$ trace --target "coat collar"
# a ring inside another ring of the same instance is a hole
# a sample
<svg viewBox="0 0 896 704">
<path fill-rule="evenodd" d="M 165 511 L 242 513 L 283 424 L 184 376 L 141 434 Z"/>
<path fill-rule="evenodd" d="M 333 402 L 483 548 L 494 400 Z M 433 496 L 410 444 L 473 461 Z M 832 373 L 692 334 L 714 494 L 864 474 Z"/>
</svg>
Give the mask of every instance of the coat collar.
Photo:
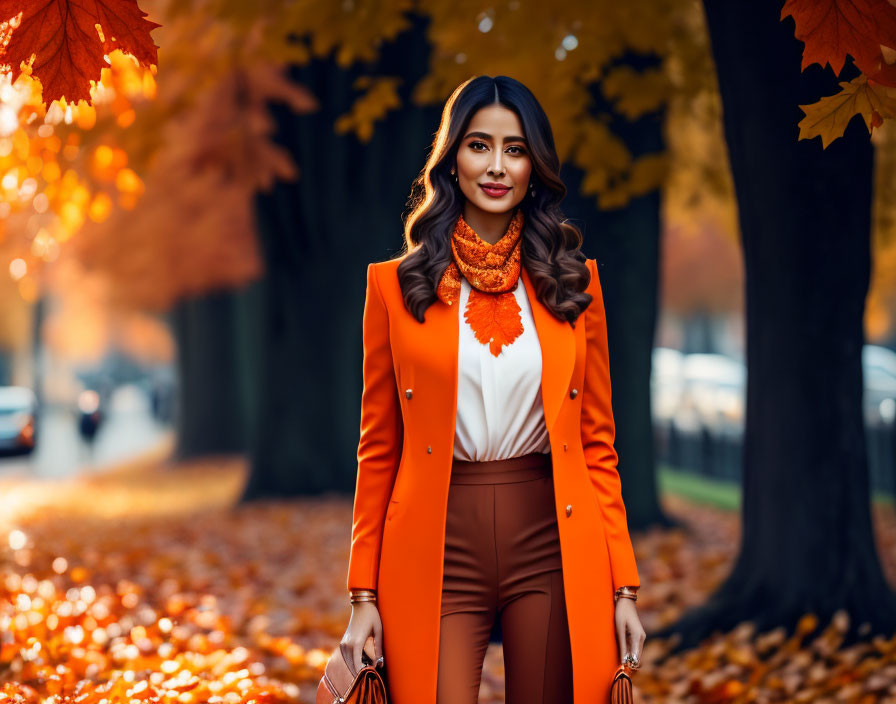
<svg viewBox="0 0 896 704">
<path fill-rule="evenodd" d="M 574 331 L 568 322 L 559 320 L 537 299 L 533 283 L 524 265 L 521 274 L 532 312 L 542 354 L 542 401 L 546 426 L 550 432 L 558 415 L 569 385 L 575 362 L 575 342 Z M 456 396 L 460 312 L 456 308 L 437 299 L 430 307 L 425 317 L 425 326 L 440 364 L 444 366 L 444 379 L 455 379 L 455 389 L 444 388 L 445 402 L 441 407 L 446 408 Z"/>
</svg>

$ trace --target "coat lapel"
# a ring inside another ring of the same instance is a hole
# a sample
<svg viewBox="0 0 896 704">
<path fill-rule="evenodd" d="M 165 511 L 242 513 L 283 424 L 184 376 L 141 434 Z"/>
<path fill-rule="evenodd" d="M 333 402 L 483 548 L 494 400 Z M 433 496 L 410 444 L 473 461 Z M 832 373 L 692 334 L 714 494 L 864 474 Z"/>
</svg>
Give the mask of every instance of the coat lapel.
<svg viewBox="0 0 896 704">
<path fill-rule="evenodd" d="M 575 342 L 574 331 L 568 322 L 558 320 L 537 298 L 533 284 L 527 270 L 523 266 L 521 273 L 532 312 L 542 354 L 542 398 L 546 427 L 550 432 L 558 415 L 569 385 L 575 362 Z M 444 401 L 436 407 L 453 409 L 451 427 L 455 427 L 457 401 L 459 326 L 461 313 L 455 307 L 436 300 L 427 311 L 424 324 L 429 342 L 435 355 L 430 360 L 440 368 L 434 378 L 454 381 L 438 386 L 438 391 L 445 394 Z"/>
<path fill-rule="evenodd" d="M 521 271 L 532 312 L 542 352 L 542 397 L 546 426 L 550 432 L 561 408 L 575 364 L 575 338 L 573 329 L 568 322 L 559 320 L 537 299 L 533 284 L 525 267 Z"/>
</svg>

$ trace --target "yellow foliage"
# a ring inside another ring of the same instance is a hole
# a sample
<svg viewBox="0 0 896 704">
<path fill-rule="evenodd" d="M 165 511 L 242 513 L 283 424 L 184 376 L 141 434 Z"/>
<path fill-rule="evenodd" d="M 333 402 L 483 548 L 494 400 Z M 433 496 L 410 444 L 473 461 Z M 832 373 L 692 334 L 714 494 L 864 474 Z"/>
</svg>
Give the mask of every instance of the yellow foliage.
<svg viewBox="0 0 896 704">
<path fill-rule="evenodd" d="M 580 1 L 560 4 L 520 0 L 500 5 L 474 0 L 393 1 L 340 3 L 221 0 L 148 0 L 145 9 L 163 25 L 152 34 L 160 47 L 158 69 L 143 70 L 132 57 L 113 51 L 93 94 L 93 106 L 59 104 L 45 111 L 21 78 L 20 129 L 10 140 L 8 157 L 0 136 L 0 167 L 5 173 L 20 166 L 39 178 L 32 202 L 8 201 L 15 220 L 7 256 L 29 256 L 29 217 L 40 214 L 39 227 L 55 217 L 59 226 L 47 229 L 68 253 L 104 273 L 118 305 L 162 310 L 181 297 L 221 286 L 238 286 L 261 273 L 251 208 L 255 194 L 278 178 L 293 178 L 299 173 L 288 154 L 272 143 L 268 101 L 286 102 L 297 113 L 317 108 L 313 96 L 283 76 L 283 65 L 331 56 L 341 65 L 376 60 L 383 45 L 410 27 L 408 12 L 426 14 L 432 55 L 426 76 L 410 89 L 414 104 L 441 104 L 457 84 L 478 73 L 512 75 L 530 87 L 548 112 L 561 159 L 584 170 L 583 190 L 605 208 L 623 207 L 632 199 L 663 186 L 666 221 L 687 226 L 715 218 L 719 232 L 735 232 L 736 217 L 721 137 L 712 63 L 700 0 Z M 333 127 L 368 141 L 380 119 L 401 105 L 398 77 L 364 75 L 354 84 L 360 95 Z M 596 111 L 595 94 L 600 94 L 618 115 L 631 119 L 665 109 L 668 150 L 636 155 L 609 127 L 609 115 Z M 656 55 L 656 67 L 639 72 L 619 61 L 631 52 Z"/>
<path fill-rule="evenodd" d="M 622 115 L 634 120 L 641 115 L 661 109 L 672 96 L 673 87 L 664 71 L 660 69 L 649 69 L 639 73 L 629 66 L 624 65 L 611 68 L 605 75 L 600 84 L 604 96 L 611 101 L 615 101 L 615 107 Z"/>
<path fill-rule="evenodd" d="M 875 119 L 896 117 L 896 90 L 877 84 L 869 84 L 865 75 L 861 74 L 852 80 L 839 82 L 841 89 L 836 95 L 823 97 L 815 103 L 806 105 L 798 105 L 806 115 L 799 123 L 800 130 L 799 139 L 809 139 L 820 135 L 824 149 L 836 138 L 842 136 L 850 120 L 857 114 L 862 116 L 870 133 Z"/>
<path fill-rule="evenodd" d="M 401 102 L 396 89 L 403 79 L 396 77 L 378 77 L 360 76 L 354 83 L 355 89 L 366 89 L 365 94 L 356 100 L 349 112 L 339 117 L 335 123 L 336 133 L 343 134 L 350 131 L 354 131 L 362 142 L 368 142 L 373 134 L 375 122 L 383 118 L 390 110 L 398 108 Z"/>
</svg>

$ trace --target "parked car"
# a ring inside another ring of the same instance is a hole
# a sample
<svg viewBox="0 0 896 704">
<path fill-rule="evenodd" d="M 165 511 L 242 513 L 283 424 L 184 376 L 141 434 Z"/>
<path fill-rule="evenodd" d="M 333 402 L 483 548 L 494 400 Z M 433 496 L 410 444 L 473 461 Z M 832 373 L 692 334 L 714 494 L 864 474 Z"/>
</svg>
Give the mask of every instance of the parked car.
<svg viewBox="0 0 896 704">
<path fill-rule="evenodd" d="M 661 426 L 673 423 L 680 432 L 696 432 L 703 428 L 729 435 L 741 434 L 744 425 L 746 370 L 742 363 L 721 354 L 682 354 L 675 350 L 657 347 L 653 351 L 653 364 L 651 382 L 652 402 L 654 421 Z M 877 345 L 864 345 L 862 352 L 862 364 L 864 385 L 863 402 L 865 422 L 870 429 L 896 424 L 896 351 Z"/>
<path fill-rule="evenodd" d="M 866 425 L 873 428 L 893 424 L 896 407 L 896 353 L 888 348 L 875 345 L 864 345 L 862 352 L 862 361 L 864 381 L 864 413 Z"/>
<path fill-rule="evenodd" d="M 723 354 L 694 353 L 685 355 L 682 368 L 683 378 L 682 401 L 679 412 L 684 416 L 676 420 L 681 432 L 694 431 L 706 431 L 729 437 L 741 435 L 743 431 L 746 372 L 744 364 Z"/>
<path fill-rule="evenodd" d="M 36 446 L 38 413 L 36 396 L 30 388 L 18 386 L 1 386 L 0 391 L 0 454 L 30 454 Z"/>
<path fill-rule="evenodd" d="M 683 370 L 684 355 L 678 350 L 666 347 L 655 347 L 652 351 L 652 365 L 650 382 L 651 396 L 651 409 L 655 424 L 665 427 L 671 424 L 680 406 L 684 383 Z"/>
</svg>

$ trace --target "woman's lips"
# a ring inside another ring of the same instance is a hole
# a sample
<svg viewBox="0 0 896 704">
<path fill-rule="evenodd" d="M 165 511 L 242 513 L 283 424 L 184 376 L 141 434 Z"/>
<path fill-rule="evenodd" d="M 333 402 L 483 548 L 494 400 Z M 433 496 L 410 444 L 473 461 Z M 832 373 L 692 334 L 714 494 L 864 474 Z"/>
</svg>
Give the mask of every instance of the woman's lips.
<svg viewBox="0 0 896 704">
<path fill-rule="evenodd" d="M 480 184 L 480 186 L 485 193 L 491 197 L 499 198 L 509 192 L 510 187 L 501 188 L 484 186 Z"/>
</svg>

